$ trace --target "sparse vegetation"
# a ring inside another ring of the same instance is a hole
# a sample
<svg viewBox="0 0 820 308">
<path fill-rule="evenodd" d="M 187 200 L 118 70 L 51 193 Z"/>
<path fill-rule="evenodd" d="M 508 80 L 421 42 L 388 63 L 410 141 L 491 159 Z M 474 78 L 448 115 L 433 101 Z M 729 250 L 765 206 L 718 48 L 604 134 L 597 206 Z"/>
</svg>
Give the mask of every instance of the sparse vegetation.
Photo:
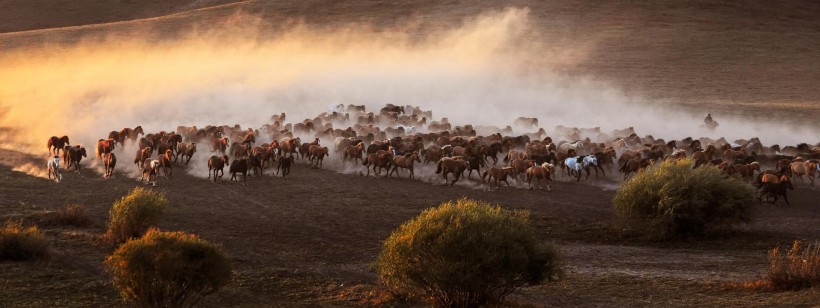
<svg viewBox="0 0 820 308">
<path fill-rule="evenodd" d="M 91 224 L 91 220 L 85 207 L 77 204 L 70 204 L 60 208 L 54 212 L 48 214 L 46 218 L 46 222 L 52 224 L 67 226 L 85 227 Z"/>
<path fill-rule="evenodd" d="M 147 189 L 136 187 L 129 192 L 126 196 L 115 202 L 109 213 L 108 229 L 105 237 L 110 241 L 114 243 L 122 243 L 130 239 L 140 237 L 152 226 L 156 224 L 168 202 L 164 195 L 158 192 Z"/>
<path fill-rule="evenodd" d="M 162 232 L 152 228 L 142 238 L 130 240 L 121 246 L 104 262 L 114 274 L 114 284 L 123 298 L 144 307 L 192 307 L 201 301 L 204 297 L 217 291 L 229 281 L 231 276 L 231 267 L 227 258 L 218 246 L 184 232 Z"/>
<path fill-rule="evenodd" d="M 0 260 L 11 260 L 18 261 L 44 258 L 49 255 L 49 243 L 35 225 L 24 229 L 20 221 L 7 221 L 0 229 Z"/>
<path fill-rule="evenodd" d="M 770 266 L 765 279 L 769 286 L 774 289 L 783 290 L 796 290 L 813 287 L 820 285 L 820 243 L 816 242 L 813 244 L 804 245 L 802 241 L 794 241 L 793 245 L 784 255 L 777 246 L 770 250 L 768 255 Z"/>
<path fill-rule="evenodd" d="M 738 179 L 726 177 L 718 168 L 707 165 L 693 169 L 693 162 L 689 160 L 664 162 L 648 169 L 627 181 L 619 188 L 613 201 L 616 212 L 616 225 L 628 233 L 637 233 L 648 239 L 661 240 L 691 236 L 701 236 L 714 232 L 728 229 L 735 223 L 748 221 L 750 217 L 750 209 L 754 200 L 754 188 Z"/>
<path fill-rule="evenodd" d="M 560 275 L 557 252 L 552 247 L 537 244 L 527 211 L 508 211 L 487 203 L 466 199 L 461 199 L 455 202 L 442 203 L 439 207 L 426 210 L 417 217 L 405 223 L 385 241 L 377 266 L 382 283 L 393 292 L 412 297 L 432 298 L 437 305 L 462 307 L 501 303 L 505 297 L 518 288 L 526 284 L 535 284 L 555 279 Z"/>
</svg>

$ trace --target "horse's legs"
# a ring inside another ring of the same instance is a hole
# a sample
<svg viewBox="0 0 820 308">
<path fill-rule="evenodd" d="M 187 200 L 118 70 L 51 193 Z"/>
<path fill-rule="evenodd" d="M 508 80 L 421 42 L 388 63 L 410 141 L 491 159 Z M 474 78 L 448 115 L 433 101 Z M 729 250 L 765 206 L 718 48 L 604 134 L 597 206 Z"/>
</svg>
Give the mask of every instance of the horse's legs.
<svg viewBox="0 0 820 308">
<path fill-rule="evenodd" d="M 784 189 L 783 196 L 787 206 L 790 206 L 790 202 L 788 201 L 787 192 L 784 187 Z"/>
</svg>

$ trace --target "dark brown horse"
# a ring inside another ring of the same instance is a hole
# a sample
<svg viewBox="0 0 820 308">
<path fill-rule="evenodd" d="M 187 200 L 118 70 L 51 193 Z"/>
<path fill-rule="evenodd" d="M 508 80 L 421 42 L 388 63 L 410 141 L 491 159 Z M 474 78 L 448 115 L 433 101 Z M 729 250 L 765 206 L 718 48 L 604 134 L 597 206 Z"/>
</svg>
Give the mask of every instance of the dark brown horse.
<svg viewBox="0 0 820 308">
<path fill-rule="evenodd" d="M 450 184 L 451 186 L 455 184 L 459 179 L 463 173 L 468 167 L 469 163 L 467 161 L 445 157 L 440 160 L 437 164 L 436 174 L 441 174 L 446 184 L 448 180 L 448 174 L 453 172 L 454 176 L 454 180 Z"/>
<path fill-rule="evenodd" d="M 233 161 L 230 165 L 229 171 L 231 174 L 231 181 L 238 181 L 237 173 L 241 173 L 243 176 L 243 182 L 247 183 L 247 175 L 249 167 L 248 160 L 247 158 L 242 158 Z"/>
<path fill-rule="evenodd" d="M 213 181 L 216 182 L 217 180 L 217 173 L 219 173 L 219 179 L 224 175 L 224 167 L 229 163 L 229 159 L 227 155 L 220 156 L 211 156 L 208 161 L 209 175 L 209 180 L 213 171 Z"/>
<path fill-rule="evenodd" d="M 80 162 L 83 157 L 87 157 L 86 149 L 78 145 L 74 146 L 67 146 L 64 148 L 63 157 L 64 165 L 67 170 L 71 167 L 74 166 L 78 174 L 80 171 Z"/>
<path fill-rule="evenodd" d="M 59 151 L 63 149 L 64 149 L 65 146 L 70 145 L 69 137 L 67 136 L 63 136 L 61 137 L 51 136 L 47 142 L 47 148 L 49 149 L 49 153 L 55 155 L 59 155 Z"/>
<path fill-rule="evenodd" d="M 771 204 L 775 205 L 779 196 L 783 196 L 787 206 L 790 205 L 787 195 L 787 190 L 795 190 L 792 184 L 788 175 L 780 175 L 764 173 L 759 176 L 758 182 L 760 187 L 758 191 L 758 198 L 762 203 L 762 197 L 765 196 L 769 199 L 773 199 Z"/>
<path fill-rule="evenodd" d="M 624 179 L 625 181 L 630 173 L 636 173 L 644 169 L 652 164 L 652 160 L 648 158 L 633 158 L 622 165 L 619 170 L 623 173 Z"/>
<path fill-rule="evenodd" d="M 280 158 L 279 163 L 277 167 L 276 175 L 278 175 L 280 171 L 281 170 L 283 178 L 290 173 L 290 168 L 294 160 L 295 159 L 291 156 L 282 156 L 284 157 Z"/>
</svg>

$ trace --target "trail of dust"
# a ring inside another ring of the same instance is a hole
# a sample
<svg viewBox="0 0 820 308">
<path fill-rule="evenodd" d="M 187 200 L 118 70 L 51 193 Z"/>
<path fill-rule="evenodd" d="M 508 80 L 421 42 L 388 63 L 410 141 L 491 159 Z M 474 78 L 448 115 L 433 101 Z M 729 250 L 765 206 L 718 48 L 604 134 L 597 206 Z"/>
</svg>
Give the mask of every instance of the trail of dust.
<svg viewBox="0 0 820 308">
<path fill-rule="evenodd" d="M 765 143 L 796 144 L 820 135 L 820 127 L 799 128 L 783 123 L 748 123 L 740 119 L 719 119 L 722 125 L 714 132 L 698 131 L 702 116 L 671 110 L 664 110 L 637 97 L 630 97 L 608 84 L 583 77 L 571 78 L 554 73 L 552 67 L 580 61 L 595 44 L 595 39 L 575 43 L 565 42 L 559 47 L 534 39 L 538 35 L 529 25 L 527 9 L 510 9 L 499 12 L 488 12 L 464 22 L 461 27 L 429 34 L 424 38 L 412 37 L 401 27 L 374 30 L 372 26 L 351 24 L 335 31 L 319 30 L 297 23 L 279 35 L 264 33 L 270 25 L 253 16 L 237 15 L 231 26 L 200 25 L 188 35 L 168 40 L 151 40 L 138 32 L 129 37 L 90 38 L 74 45 L 43 46 L 0 54 L 0 117 L 5 133 L 0 146 L 39 155 L 46 152 L 45 141 L 52 135 L 67 135 L 93 153 L 93 145 L 112 130 L 142 125 L 147 132 L 172 131 L 179 125 L 240 124 L 244 127 L 258 127 L 266 123 L 270 115 L 285 112 L 293 122 L 315 115 L 333 104 L 364 104 L 372 110 L 385 103 L 411 104 L 434 110 L 436 118 L 446 115 L 453 123 L 504 126 L 520 115 L 539 117 L 542 128 L 563 125 L 581 127 L 601 127 L 604 131 L 632 126 L 640 133 L 663 138 L 677 138 L 704 135 L 729 139 L 759 137 Z M 207 145 L 203 145 L 188 169 L 194 175 L 206 177 Z M 125 147 L 117 169 L 133 176 L 139 173 L 132 163 L 135 147 Z M 101 171 L 98 161 L 89 157 L 83 164 Z M 435 181 L 423 170 L 420 180 Z"/>
</svg>

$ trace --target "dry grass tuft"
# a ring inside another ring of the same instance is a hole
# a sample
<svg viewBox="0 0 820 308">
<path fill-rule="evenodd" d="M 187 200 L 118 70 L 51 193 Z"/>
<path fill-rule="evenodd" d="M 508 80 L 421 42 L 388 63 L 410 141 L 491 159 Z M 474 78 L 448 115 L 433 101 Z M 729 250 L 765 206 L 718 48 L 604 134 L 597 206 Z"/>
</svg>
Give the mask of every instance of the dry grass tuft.
<svg viewBox="0 0 820 308">
<path fill-rule="evenodd" d="M 21 222 L 17 221 L 7 221 L 0 229 L 0 260 L 10 260 L 19 261 L 45 258 L 49 256 L 49 243 L 36 226 L 24 228 Z"/>
</svg>

